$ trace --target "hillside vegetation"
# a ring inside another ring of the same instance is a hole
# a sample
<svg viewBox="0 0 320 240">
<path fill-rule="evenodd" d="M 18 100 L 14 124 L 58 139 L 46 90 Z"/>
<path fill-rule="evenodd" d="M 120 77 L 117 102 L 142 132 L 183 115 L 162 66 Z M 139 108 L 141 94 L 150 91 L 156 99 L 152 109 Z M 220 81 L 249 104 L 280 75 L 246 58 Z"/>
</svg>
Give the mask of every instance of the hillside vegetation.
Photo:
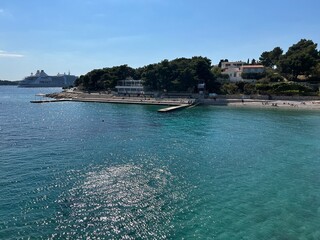
<svg viewBox="0 0 320 240">
<path fill-rule="evenodd" d="M 127 79 L 143 79 L 145 87 L 148 91 L 183 92 L 197 92 L 197 85 L 200 83 L 206 83 L 206 92 L 214 92 L 222 94 L 269 94 L 292 95 L 315 95 L 319 94 L 320 73 L 320 54 L 317 48 L 317 44 L 310 40 L 302 39 L 298 43 L 294 44 L 284 53 L 280 47 L 276 47 L 270 51 L 263 52 L 258 60 L 252 59 L 251 64 L 261 64 L 265 66 L 265 73 L 255 76 L 256 82 L 252 83 L 239 82 L 235 83 L 228 82 L 228 76 L 221 74 L 220 65 L 221 61 L 229 61 L 226 59 L 220 61 L 219 65 L 213 66 L 211 60 L 205 57 L 179 58 L 172 60 L 164 60 L 158 63 L 151 64 L 138 68 L 133 68 L 127 65 L 116 66 L 108 68 L 98 69 L 93 70 L 79 77 L 76 82 L 76 86 L 83 90 L 94 91 L 113 90 L 117 84 L 117 81 Z"/>
</svg>

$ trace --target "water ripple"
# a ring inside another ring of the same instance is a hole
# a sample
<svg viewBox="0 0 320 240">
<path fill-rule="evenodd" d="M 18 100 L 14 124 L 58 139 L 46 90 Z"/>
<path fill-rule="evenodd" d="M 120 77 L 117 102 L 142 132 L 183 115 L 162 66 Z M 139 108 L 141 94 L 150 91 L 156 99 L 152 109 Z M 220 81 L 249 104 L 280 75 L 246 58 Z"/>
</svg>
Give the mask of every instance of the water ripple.
<svg viewBox="0 0 320 240">
<path fill-rule="evenodd" d="M 87 173 L 83 182 L 73 187 L 68 193 L 61 196 L 58 201 L 62 210 L 59 214 L 58 218 L 59 225 L 56 229 L 59 233 L 56 238 L 70 236 L 74 234 L 84 234 L 84 236 L 94 238 L 104 237 L 120 239 L 130 239 L 145 238 L 166 239 L 170 231 L 170 225 L 176 209 L 174 203 L 184 196 L 180 193 L 174 191 L 173 183 L 174 178 L 168 170 L 159 168 L 150 169 L 147 171 L 141 166 L 126 164 L 128 165 L 115 166 L 104 169 L 98 169 Z"/>
</svg>

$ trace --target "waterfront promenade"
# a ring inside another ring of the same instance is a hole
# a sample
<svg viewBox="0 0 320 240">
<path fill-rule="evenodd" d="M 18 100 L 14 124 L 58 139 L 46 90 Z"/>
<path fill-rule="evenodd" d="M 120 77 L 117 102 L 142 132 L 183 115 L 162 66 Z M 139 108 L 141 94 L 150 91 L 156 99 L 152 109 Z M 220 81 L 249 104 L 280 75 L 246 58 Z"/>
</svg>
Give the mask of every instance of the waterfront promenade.
<svg viewBox="0 0 320 240">
<path fill-rule="evenodd" d="M 179 97 L 171 98 L 164 98 L 142 97 L 137 97 L 119 96 L 111 94 L 95 92 L 96 93 L 88 93 L 77 91 L 66 91 L 59 93 L 49 94 L 46 96 L 56 99 L 67 100 L 82 102 L 94 102 L 109 103 L 132 104 L 157 105 L 161 105 L 174 106 L 185 104 L 191 104 L 195 102 L 195 101 L 203 105 L 225 106 L 245 108 L 270 108 L 289 109 L 320 110 L 320 99 L 315 98 L 314 100 L 305 100 L 302 98 L 294 98 L 290 97 L 279 100 L 252 99 L 230 98 L 226 96 L 217 97 L 216 99 L 203 99 L 177 98 Z"/>
</svg>

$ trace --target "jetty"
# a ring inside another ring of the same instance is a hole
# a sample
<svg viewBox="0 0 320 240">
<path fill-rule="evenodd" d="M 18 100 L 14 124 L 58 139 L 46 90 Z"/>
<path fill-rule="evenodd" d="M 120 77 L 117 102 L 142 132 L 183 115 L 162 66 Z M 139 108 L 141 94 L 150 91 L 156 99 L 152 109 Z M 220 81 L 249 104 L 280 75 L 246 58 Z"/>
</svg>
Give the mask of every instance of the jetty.
<svg viewBox="0 0 320 240">
<path fill-rule="evenodd" d="M 158 112 L 163 113 L 171 112 L 177 110 L 185 108 L 191 106 L 191 104 L 180 104 L 182 105 L 175 106 L 171 106 L 166 108 L 160 109 L 159 108 Z"/>
<path fill-rule="evenodd" d="M 35 95 L 37 99 L 30 101 L 32 103 L 41 103 L 62 102 L 66 101 L 73 102 L 88 102 L 103 103 L 126 104 L 153 105 L 165 107 L 160 109 L 159 108 L 158 112 L 163 113 L 175 111 L 180 109 L 189 108 L 193 107 L 198 105 L 199 103 L 193 99 L 187 99 L 175 98 L 171 99 L 146 97 L 130 97 L 118 96 L 102 94 L 71 93 L 70 93 L 63 92 L 65 93 L 51 94 L 46 94 L 40 93 Z"/>
<path fill-rule="evenodd" d="M 35 100 L 31 100 L 30 103 L 44 103 L 59 102 L 66 101 L 70 101 L 73 100 L 69 98 L 65 98 L 53 99 L 49 97 L 47 97 L 47 94 L 42 93 L 38 93 L 36 94 L 35 95 Z"/>
<path fill-rule="evenodd" d="M 40 100 L 31 100 L 30 103 L 44 103 L 59 102 L 68 101 L 72 101 L 72 99 L 44 99 Z"/>
</svg>

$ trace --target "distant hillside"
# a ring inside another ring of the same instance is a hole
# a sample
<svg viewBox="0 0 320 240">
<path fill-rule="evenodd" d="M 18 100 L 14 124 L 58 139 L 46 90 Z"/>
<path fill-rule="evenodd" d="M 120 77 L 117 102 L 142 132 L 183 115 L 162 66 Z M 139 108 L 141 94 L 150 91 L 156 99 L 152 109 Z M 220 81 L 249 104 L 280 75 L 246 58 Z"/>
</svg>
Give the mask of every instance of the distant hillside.
<svg viewBox="0 0 320 240">
<path fill-rule="evenodd" d="M 0 85 L 18 85 L 19 83 L 19 81 L 12 81 L 4 80 L 0 80 Z"/>
</svg>

